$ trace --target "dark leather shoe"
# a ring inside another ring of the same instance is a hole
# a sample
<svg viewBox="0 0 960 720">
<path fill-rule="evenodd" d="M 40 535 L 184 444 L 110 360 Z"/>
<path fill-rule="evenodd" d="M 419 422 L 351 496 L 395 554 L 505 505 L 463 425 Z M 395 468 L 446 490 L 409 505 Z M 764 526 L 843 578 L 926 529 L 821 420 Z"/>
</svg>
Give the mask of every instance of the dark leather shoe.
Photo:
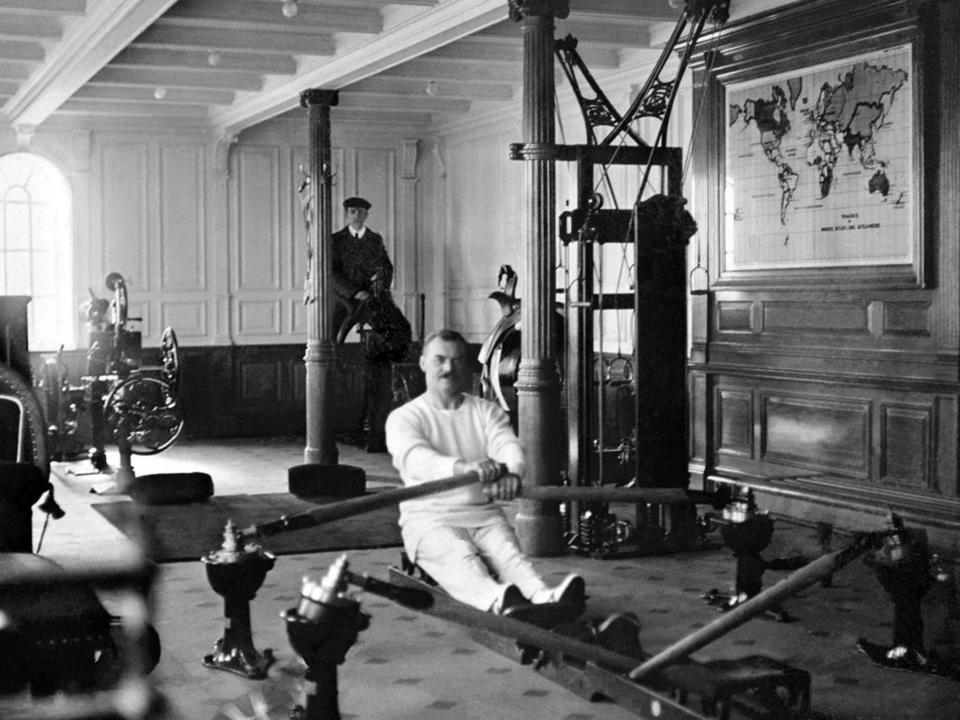
<svg viewBox="0 0 960 720">
<path fill-rule="evenodd" d="M 576 606 L 581 606 L 585 604 L 585 582 L 581 576 L 573 574 L 569 575 L 555 588 L 553 593 L 555 602 L 568 604 Z"/>
<path fill-rule="evenodd" d="M 522 593 L 516 585 L 511 584 L 505 587 L 501 595 L 495 602 L 492 609 L 495 614 L 508 615 L 518 608 L 532 604 L 524 597 Z"/>
<path fill-rule="evenodd" d="M 568 574 L 560 583 L 552 588 L 547 588 L 537 591 L 532 597 L 533 602 L 538 604 L 553 603 L 559 603 L 579 607 L 584 606 L 586 597 L 585 592 L 585 582 L 581 576 L 574 574 Z"/>
<path fill-rule="evenodd" d="M 596 641 L 603 647 L 619 654 L 639 660 L 643 659 L 643 653 L 639 638 L 640 624 L 636 616 L 631 613 L 619 613 L 610 616 L 596 627 Z"/>
</svg>

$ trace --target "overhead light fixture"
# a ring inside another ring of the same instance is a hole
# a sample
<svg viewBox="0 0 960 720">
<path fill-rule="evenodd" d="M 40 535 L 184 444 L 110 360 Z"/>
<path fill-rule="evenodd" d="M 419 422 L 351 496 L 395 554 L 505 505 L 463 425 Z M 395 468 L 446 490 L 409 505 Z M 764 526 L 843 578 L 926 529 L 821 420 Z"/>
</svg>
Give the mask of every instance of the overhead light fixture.
<svg viewBox="0 0 960 720">
<path fill-rule="evenodd" d="M 431 80 L 427 82 L 425 90 L 426 94 L 430 96 L 436 96 L 438 93 L 438 87 L 436 81 Z"/>
<path fill-rule="evenodd" d="M 282 7 L 282 12 L 285 18 L 290 18 L 296 17 L 299 11 L 297 0 L 284 0 Z"/>
<path fill-rule="evenodd" d="M 155 100 L 162 100 L 167 96 L 167 91 L 165 87 L 156 87 L 153 93 Z"/>
<path fill-rule="evenodd" d="M 208 64 L 212 67 L 216 67 L 220 64 L 222 57 L 220 52 L 216 50 L 212 50 L 208 53 L 207 60 Z"/>
</svg>

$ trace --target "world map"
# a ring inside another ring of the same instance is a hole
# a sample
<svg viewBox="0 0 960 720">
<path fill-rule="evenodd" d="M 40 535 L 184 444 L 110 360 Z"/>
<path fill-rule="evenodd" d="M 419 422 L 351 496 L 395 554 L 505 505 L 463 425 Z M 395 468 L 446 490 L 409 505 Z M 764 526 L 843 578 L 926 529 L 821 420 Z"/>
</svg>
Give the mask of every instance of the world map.
<svg viewBox="0 0 960 720">
<path fill-rule="evenodd" d="M 911 46 L 902 46 L 884 51 L 727 87 L 726 190 L 726 265 L 733 268 L 910 262 L 911 209 L 913 146 Z"/>
</svg>

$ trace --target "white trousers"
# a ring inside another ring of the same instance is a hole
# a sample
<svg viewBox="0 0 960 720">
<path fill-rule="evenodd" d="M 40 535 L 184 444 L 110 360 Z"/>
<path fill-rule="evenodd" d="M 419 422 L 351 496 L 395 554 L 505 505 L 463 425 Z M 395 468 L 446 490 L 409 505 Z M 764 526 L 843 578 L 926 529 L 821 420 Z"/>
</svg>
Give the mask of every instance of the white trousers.
<svg viewBox="0 0 960 720">
<path fill-rule="evenodd" d="M 438 526 L 423 533 L 416 548 L 406 548 L 410 557 L 446 591 L 455 599 L 482 610 L 490 610 L 507 585 L 515 584 L 525 597 L 548 586 L 522 552 L 515 533 L 505 518 L 498 523 L 476 528 Z"/>
</svg>

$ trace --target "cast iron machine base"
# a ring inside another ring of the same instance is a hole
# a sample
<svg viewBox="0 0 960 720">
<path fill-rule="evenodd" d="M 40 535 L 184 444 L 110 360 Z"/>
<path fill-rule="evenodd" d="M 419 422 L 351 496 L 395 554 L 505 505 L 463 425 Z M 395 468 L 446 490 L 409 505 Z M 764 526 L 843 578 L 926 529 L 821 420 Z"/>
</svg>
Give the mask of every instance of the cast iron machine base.
<svg viewBox="0 0 960 720">
<path fill-rule="evenodd" d="M 204 656 L 203 663 L 207 667 L 229 671 L 253 679 L 262 679 L 266 677 L 268 667 L 275 660 L 271 650 L 266 649 L 261 653 L 253 645 L 249 603 L 263 584 L 266 574 L 274 566 L 275 558 L 255 544 L 248 544 L 241 549 L 232 522 L 228 521 L 224 533 L 224 542 L 221 548 L 206 555 L 202 559 L 206 567 L 207 577 L 213 590 L 224 597 L 225 615 L 225 627 L 223 637 L 217 640 L 212 654 Z"/>
<path fill-rule="evenodd" d="M 718 605 L 724 610 L 728 610 L 759 594 L 762 589 L 762 576 L 767 569 L 778 570 L 795 570 L 804 566 L 808 561 L 803 555 L 767 560 L 760 555 L 773 538 L 774 522 L 766 513 L 757 511 L 752 490 L 748 489 L 738 492 L 723 509 L 722 520 L 713 520 L 722 525 L 721 534 L 726 545 L 732 549 L 737 562 L 734 592 L 730 595 L 722 594 L 716 589 L 709 590 L 703 597 L 712 605 Z M 780 622 L 790 622 L 794 619 L 781 606 L 767 610 L 766 615 Z"/>
<path fill-rule="evenodd" d="M 306 679 L 308 683 L 306 706 L 296 705 L 291 711 L 290 720 L 341 720 L 338 702 L 338 666 L 344 662 L 347 653 L 356 641 L 359 632 L 369 627 L 370 616 L 360 611 L 360 604 L 346 594 L 348 575 L 346 555 L 337 559 L 319 584 L 304 578 L 299 606 L 284 611 L 281 615 L 286 622 L 288 635 L 292 647 L 307 665 Z"/>
<path fill-rule="evenodd" d="M 952 580 L 938 557 L 931 554 L 924 532 L 905 528 L 900 517 L 891 512 L 890 520 L 891 532 L 877 551 L 865 557 L 865 561 L 873 570 L 879 582 L 894 604 L 893 644 L 888 646 L 880 645 L 859 637 L 857 647 L 875 663 L 887 668 L 944 675 L 960 681 L 960 664 L 930 656 L 925 647 L 922 608 L 923 597 L 938 583 Z"/>
</svg>

